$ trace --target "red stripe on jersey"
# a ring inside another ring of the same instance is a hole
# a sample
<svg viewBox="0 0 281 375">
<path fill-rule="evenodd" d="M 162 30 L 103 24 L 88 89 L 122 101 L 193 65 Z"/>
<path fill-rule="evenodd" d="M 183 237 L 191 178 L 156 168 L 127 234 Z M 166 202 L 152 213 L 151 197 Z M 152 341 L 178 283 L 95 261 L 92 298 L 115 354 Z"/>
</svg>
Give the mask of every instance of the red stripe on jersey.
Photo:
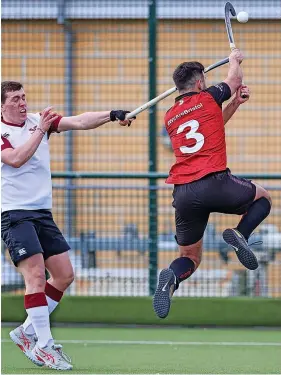
<svg viewBox="0 0 281 375">
<path fill-rule="evenodd" d="M 2 143 L 1 144 L 1 151 L 2 151 L 8 148 L 13 148 L 13 147 L 10 143 L 5 137 L 1 136 Z"/>
</svg>

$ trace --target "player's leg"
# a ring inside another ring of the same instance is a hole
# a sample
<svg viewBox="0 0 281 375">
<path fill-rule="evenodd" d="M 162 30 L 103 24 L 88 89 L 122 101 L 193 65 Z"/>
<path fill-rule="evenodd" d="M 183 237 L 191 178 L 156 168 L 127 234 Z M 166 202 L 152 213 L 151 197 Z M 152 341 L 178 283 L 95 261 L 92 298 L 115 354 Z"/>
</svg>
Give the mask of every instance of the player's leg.
<svg viewBox="0 0 281 375">
<path fill-rule="evenodd" d="M 201 239 L 194 244 L 191 245 L 179 246 L 179 257 L 172 261 L 168 268 L 161 270 L 159 277 L 157 288 L 153 300 L 153 304 L 154 310 L 157 316 L 161 318 L 165 318 L 169 312 L 171 303 L 171 299 L 174 293 L 179 287 L 180 283 L 189 278 L 196 270 L 199 266 L 201 261 L 202 253 L 203 239 Z M 203 237 L 204 230 L 202 233 L 202 237 Z"/>
<path fill-rule="evenodd" d="M 264 189 L 248 180 L 234 176 L 228 170 L 217 182 L 217 186 L 215 190 L 218 193 L 216 197 L 213 196 L 214 207 L 213 210 L 219 212 L 231 214 L 244 215 L 237 227 L 226 229 L 223 233 L 223 237 L 226 242 L 233 247 L 240 262 L 247 268 L 253 270 L 258 267 L 258 262 L 248 243 L 248 238 L 253 231 L 269 214 L 271 206 L 270 198 L 268 192 Z"/>
<path fill-rule="evenodd" d="M 33 222 L 32 212 L 16 210 L 2 213 L 2 237 L 9 250 L 11 258 L 14 263 L 23 276 L 25 282 L 26 290 L 24 300 L 26 310 L 28 315 L 34 326 L 40 345 L 47 345 L 48 342 L 52 342 L 46 297 L 44 292 L 45 284 L 45 269 L 43 255 L 43 251 L 39 241 L 36 228 Z M 35 335 L 30 335 L 25 332 L 22 326 L 21 326 L 10 332 L 10 337 L 19 347 L 28 358 L 38 365 L 42 365 L 42 362 L 36 359 L 31 352 L 35 344 Z"/>
<path fill-rule="evenodd" d="M 41 229 L 39 235 L 40 242 L 44 251 L 45 265 L 50 274 L 50 278 L 46 284 L 46 291 L 50 314 L 61 300 L 64 292 L 73 281 L 74 279 L 74 274 L 68 252 L 71 249 L 60 231 L 54 221 L 51 212 L 47 211 L 42 214 L 40 219 L 41 223 Z"/>
<path fill-rule="evenodd" d="M 170 309 L 171 303 L 171 299 L 175 291 L 179 288 L 179 284 L 183 281 L 190 277 L 195 271 L 199 264 L 198 262 L 197 264 L 192 260 L 192 256 L 197 252 L 202 254 L 202 245 L 203 241 L 201 240 L 196 243 L 196 244 L 188 246 L 179 246 L 179 257 L 172 262 L 168 268 L 161 270 L 159 277 L 157 288 L 153 298 L 153 307 L 156 314 L 159 318 L 165 318 L 168 314 Z M 199 259 L 199 255 L 193 257 Z"/>
<path fill-rule="evenodd" d="M 40 222 L 40 226 L 39 239 L 44 251 L 45 266 L 51 276 L 47 281 L 45 287 L 46 298 L 48 303 L 49 313 L 50 315 L 58 305 L 62 298 L 64 292 L 73 281 L 74 279 L 74 274 L 68 252 L 70 248 L 54 221 L 51 212 L 46 210 L 40 214 L 39 220 Z M 54 350 L 60 358 L 59 365 L 60 369 L 68 370 L 72 368 L 71 364 L 71 360 L 62 350 L 62 345 L 53 345 L 53 348 L 48 348 L 49 354 Z M 40 351 L 36 346 L 34 350 L 37 356 L 43 358 Z M 52 363 L 48 363 L 48 367 L 57 368 L 52 366 Z"/>
<path fill-rule="evenodd" d="M 180 283 L 190 277 L 198 267 L 201 261 L 202 253 L 203 236 L 209 217 L 209 212 L 203 208 L 203 205 L 199 198 L 194 196 L 194 190 L 200 182 L 195 182 L 192 186 L 189 184 L 179 186 L 174 188 L 174 202 L 173 204 L 176 209 L 175 215 L 176 223 L 176 239 L 179 246 L 179 257 L 174 260 L 168 268 L 164 269 L 160 272 L 158 284 L 153 300 L 153 305 L 156 315 L 161 318 L 165 318 L 168 314 L 170 309 L 172 295 L 179 287 Z"/>
<path fill-rule="evenodd" d="M 55 345 L 51 334 L 50 327 L 48 303 L 44 291 L 46 282 L 45 277 L 45 268 L 43 256 L 40 253 L 19 263 L 19 269 L 25 279 L 26 285 L 26 292 L 28 293 L 25 297 L 25 305 L 29 320 L 31 321 L 35 334 L 29 335 L 25 333 L 23 327 L 19 327 L 15 330 L 11 332 L 11 338 L 19 345 L 23 344 L 15 341 L 21 339 L 29 348 L 29 352 L 27 356 L 36 364 L 41 366 L 44 365 L 53 369 L 60 370 L 68 370 L 72 369 L 70 358 L 63 353 L 61 345 Z M 34 282 L 33 277 L 39 272 L 41 281 L 36 283 Z M 40 255 L 41 259 L 34 259 Z"/>
<path fill-rule="evenodd" d="M 68 252 L 63 253 L 52 256 L 45 260 L 45 265 L 50 274 L 50 279 L 47 280 L 47 284 L 51 286 L 55 289 L 63 293 L 71 284 L 74 280 L 74 273 L 72 265 L 69 256 Z"/>
<path fill-rule="evenodd" d="M 43 254 L 43 250 L 38 235 L 40 229 L 37 224 L 37 220 L 40 213 L 33 211 L 10 211 L 6 217 L 6 223 L 4 219 L 4 232 L 2 229 L 2 236 L 8 247 L 13 261 L 23 276 L 26 286 L 25 307 L 28 314 L 28 318 L 31 322 L 35 333 L 26 333 L 22 325 L 9 333 L 11 338 L 21 349 L 28 358 L 38 365 L 45 365 L 58 370 L 69 369 L 73 368 L 62 357 L 56 348 L 50 330 L 49 311 L 45 291 L 46 280 L 45 275 L 45 264 Z M 40 357 L 36 351 L 38 351 L 42 354 Z"/>
<path fill-rule="evenodd" d="M 39 346 L 43 348 L 49 344 L 53 345 L 53 340 L 50 329 L 48 305 L 44 289 L 46 284 L 44 258 L 42 254 L 36 254 L 18 263 L 18 268 L 24 278 L 26 287 L 25 302 L 25 307 L 29 318 L 35 331 Z"/>
<path fill-rule="evenodd" d="M 256 192 L 255 196 L 254 201 L 249 207 L 239 222 L 236 228 L 244 237 L 247 241 L 252 233 L 258 226 L 269 214 L 271 209 L 272 201 L 269 192 L 261 186 L 254 182 L 252 182 L 256 188 Z"/>
<path fill-rule="evenodd" d="M 46 298 L 48 303 L 49 315 L 53 312 L 58 305 L 62 298 L 64 292 L 72 282 L 74 279 L 74 274 L 71 262 L 70 261 L 68 252 L 67 252 L 48 257 L 45 261 L 45 268 L 49 271 L 50 277 L 47 281 L 45 285 L 45 290 Z M 23 325 L 25 332 L 30 334 L 34 334 L 35 332 L 30 319 L 28 316 Z"/>
<path fill-rule="evenodd" d="M 46 284 L 46 292 L 50 313 L 56 308 L 62 297 L 64 292 L 74 280 L 74 273 L 68 252 L 70 248 L 54 221 L 51 213 L 47 211 L 44 215 L 42 231 L 39 236 L 40 241 L 44 250 L 45 262 L 46 267 L 49 272 L 50 276 Z"/>
<path fill-rule="evenodd" d="M 61 300 L 63 293 L 73 280 L 74 276 L 73 273 L 73 269 L 69 258 L 68 251 L 70 248 L 59 229 L 54 222 L 51 212 L 47 210 L 43 210 L 37 215 L 36 220 L 40 229 L 38 236 L 41 245 L 44 252 L 45 265 L 52 277 L 45 283 L 45 292 L 48 304 L 49 314 L 51 314 Z M 34 334 L 34 329 L 29 318 L 27 318 L 23 325 L 26 332 L 30 334 Z"/>
</svg>

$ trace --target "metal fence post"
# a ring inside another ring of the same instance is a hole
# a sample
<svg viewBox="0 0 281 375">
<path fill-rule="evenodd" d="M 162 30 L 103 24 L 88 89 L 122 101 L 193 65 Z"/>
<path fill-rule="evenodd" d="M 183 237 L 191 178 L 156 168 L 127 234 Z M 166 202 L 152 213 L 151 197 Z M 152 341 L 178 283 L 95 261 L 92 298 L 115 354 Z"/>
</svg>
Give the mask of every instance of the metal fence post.
<svg viewBox="0 0 281 375">
<path fill-rule="evenodd" d="M 58 0 L 58 13 L 57 22 L 63 25 L 65 41 L 65 72 L 64 76 L 65 80 L 65 112 L 66 116 L 72 116 L 73 112 L 73 81 L 72 77 L 73 71 L 73 42 L 74 42 L 71 24 L 65 17 L 66 4 L 66 0 Z M 73 231 L 75 215 L 75 199 L 74 192 L 71 188 L 73 184 L 73 179 L 66 179 L 65 183 L 66 187 L 65 196 L 65 205 L 66 209 L 65 216 L 65 235 L 69 237 L 73 236 Z M 73 131 L 68 131 L 65 135 L 65 170 L 71 172 L 73 171 Z"/>
<path fill-rule="evenodd" d="M 149 178 L 149 294 L 154 295 L 157 279 L 157 252 L 158 254 L 157 244 L 157 179 Z M 156 5 L 156 0 L 149 0 L 149 16 L 148 20 L 149 36 L 149 100 L 153 99 L 156 95 L 156 38 L 157 28 Z M 149 172 L 157 172 L 157 145 L 156 138 L 157 134 L 156 123 L 156 106 L 154 106 L 149 109 Z"/>
</svg>

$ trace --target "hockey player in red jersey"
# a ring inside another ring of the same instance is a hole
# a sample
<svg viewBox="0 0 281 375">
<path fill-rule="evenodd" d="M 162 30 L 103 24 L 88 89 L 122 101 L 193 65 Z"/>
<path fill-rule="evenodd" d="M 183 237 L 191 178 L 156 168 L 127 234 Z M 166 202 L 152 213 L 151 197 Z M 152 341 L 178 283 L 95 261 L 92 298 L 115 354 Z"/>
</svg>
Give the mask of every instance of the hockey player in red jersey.
<svg viewBox="0 0 281 375">
<path fill-rule="evenodd" d="M 236 228 L 224 230 L 223 239 L 233 247 L 240 262 L 247 268 L 253 270 L 258 267 L 257 259 L 247 243 L 252 232 L 269 214 L 271 207 L 271 200 L 269 194 L 264 188 L 253 182 L 239 177 L 233 176 L 227 166 L 225 134 L 224 126 L 241 104 L 248 100 L 249 94 L 248 87 L 242 85 L 243 72 L 240 65 L 243 59 L 243 54 L 237 48 L 229 55 L 229 71 L 226 79 L 217 85 L 207 88 L 204 73 L 204 66 L 198 62 L 184 62 L 177 67 L 173 75 L 174 81 L 179 93 L 174 105 L 165 115 L 165 125 L 171 141 L 176 160 L 170 171 L 167 183 L 174 184 L 173 199 L 173 206 L 175 210 L 176 232 L 176 240 L 179 246 L 179 257 L 172 262 L 169 267 L 160 272 L 158 284 L 153 300 L 154 311 L 158 317 L 165 318 L 169 313 L 172 295 L 182 281 L 190 277 L 201 263 L 203 236 L 211 212 L 243 215 Z M 234 98 L 222 111 L 222 103 L 231 98 L 235 94 Z M 242 94 L 246 94 L 247 98 L 242 98 Z"/>
</svg>

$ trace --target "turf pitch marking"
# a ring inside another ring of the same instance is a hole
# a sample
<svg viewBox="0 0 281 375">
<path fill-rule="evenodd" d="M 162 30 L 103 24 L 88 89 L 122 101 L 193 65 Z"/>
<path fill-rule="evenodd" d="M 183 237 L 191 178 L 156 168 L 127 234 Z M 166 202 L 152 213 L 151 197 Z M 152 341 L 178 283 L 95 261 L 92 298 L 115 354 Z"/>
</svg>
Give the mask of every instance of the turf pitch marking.
<svg viewBox="0 0 281 375">
<path fill-rule="evenodd" d="M 158 373 L 148 374 L 129 374 L 131 373 L 123 374 L 88 374 L 76 374 L 71 372 L 71 375 L 281 375 L 279 374 L 242 374 L 238 373 L 232 374 L 213 374 L 215 373 L 209 374 L 171 374 Z M 52 374 L 44 373 L 44 375 L 53 375 L 53 372 Z M 38 374 L 32 374 L 35 375 L 42 375 L 42 373 Z M 13 374 L 16 375 L 23 375 L 21 374 Z M 4 372 L 3 375 L 5 375 Z"/>
<path fill-rule="evenodd" d="M 208 341 L 204 342 L 196 341 L 192 342 L 172 341 L 141 341 L 119 340 L 57 340 L 61 343 L 70 344 L 89 344 L 98 345 L 102 344 L 111 345 L 158 345 L 193 346 L 205 346 L 209 345 L 216 346 L 281 346 L 281 342 L 221 342 L 210 342 Z M 6 339 L 1 339 L 2 343 L 9 343 L 13 341 Z M 173 374 L 176 375 L 185 375 L 183 374 Z M 141 373 L 137 375 L 142 375 Z"/>
</svg>

